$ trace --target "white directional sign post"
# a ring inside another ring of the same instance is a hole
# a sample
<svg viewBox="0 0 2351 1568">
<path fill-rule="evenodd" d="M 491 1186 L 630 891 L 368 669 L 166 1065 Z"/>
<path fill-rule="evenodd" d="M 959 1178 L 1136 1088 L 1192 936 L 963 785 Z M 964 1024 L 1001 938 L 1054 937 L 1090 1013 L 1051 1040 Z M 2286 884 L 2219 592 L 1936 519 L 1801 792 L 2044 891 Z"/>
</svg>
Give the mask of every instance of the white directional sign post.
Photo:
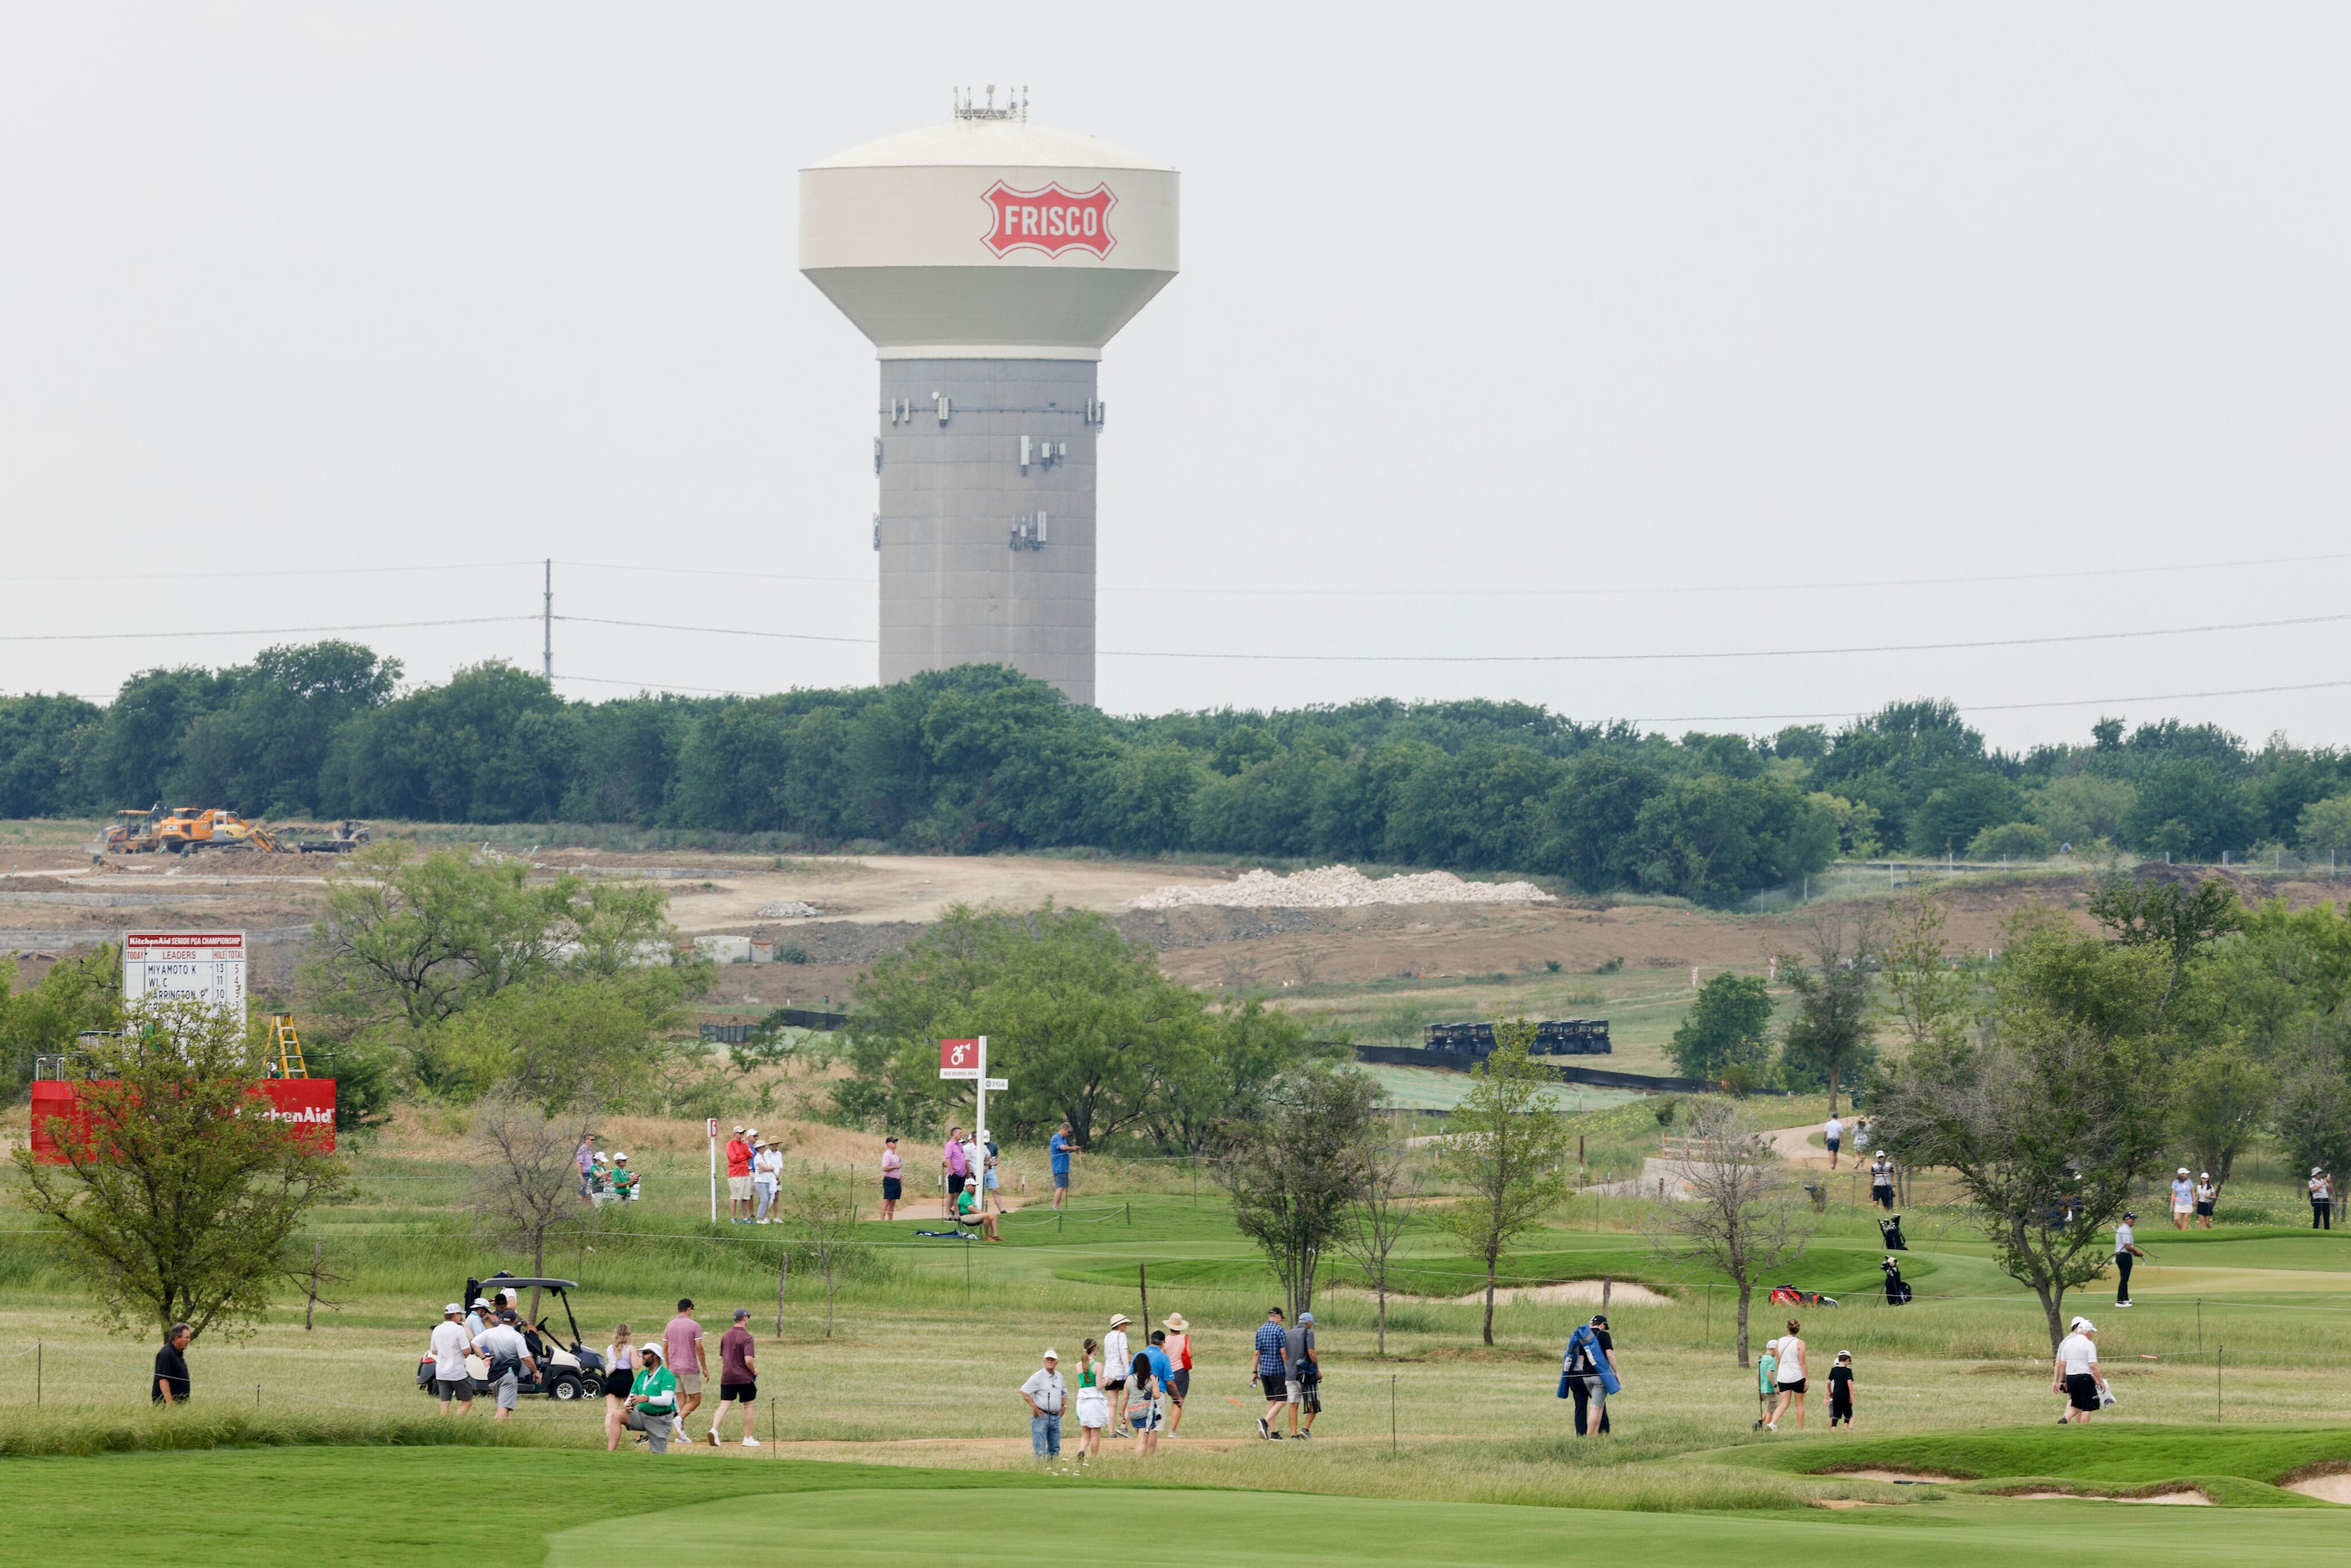
<svg viewBox="0 0 2351 1568">
<path fill-rule="evenodd" d="M 987 1135 L 986 1101 L 987 1092 L 1008 1091 L 1009 1080 L 987 1077 L 987 1036 L 968 1039 L 940 1040 L 940 1079 L 949 1081 L 969 1081 L 975 1082 L 977 1098 L 976 1131 L 984 1143 Z"/>
</svg>

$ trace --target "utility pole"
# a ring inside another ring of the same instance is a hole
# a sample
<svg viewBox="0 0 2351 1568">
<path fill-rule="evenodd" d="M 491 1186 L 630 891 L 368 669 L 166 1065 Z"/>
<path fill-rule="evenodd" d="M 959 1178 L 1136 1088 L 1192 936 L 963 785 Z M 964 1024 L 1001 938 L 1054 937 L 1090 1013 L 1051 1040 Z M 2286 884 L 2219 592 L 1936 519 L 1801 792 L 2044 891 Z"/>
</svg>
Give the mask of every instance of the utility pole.
<svg viewBox="0 0 2351 1568">
<path fill-rule="evenodd" d="M 552 645 L 551 642 L 552 603 L 551 558 L 545 559 L 545 579 L 543 597 L 543 675 L 551 682 L 552 676 Z"/>
</svg>

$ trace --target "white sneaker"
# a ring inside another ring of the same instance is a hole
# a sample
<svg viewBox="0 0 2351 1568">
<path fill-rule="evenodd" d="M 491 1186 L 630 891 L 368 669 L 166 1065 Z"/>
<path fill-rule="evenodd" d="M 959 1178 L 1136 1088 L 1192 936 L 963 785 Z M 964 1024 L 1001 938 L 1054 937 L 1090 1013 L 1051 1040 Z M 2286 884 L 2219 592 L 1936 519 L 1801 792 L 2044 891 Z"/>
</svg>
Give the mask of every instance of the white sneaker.
<svg viewBox="0 0 2351 1568">
<path fill-rule="evenodd" d="M 691 1440 L 687 1436 L 681 1417 L 673 1417 L 671 1436 L 671 1440 L 690 1442 Z"/>
<path fill-rule="evenodd" d="M 722 1446 L 721 1440 L 715 1425 L 706 1435 L 711 1447 L 717 1448 Z"/>
<path fill-rule="evenodd" d="M 763 1446 L 756 1437 L 747 1436 L 742 1440 L 741 1446 L 747 1448 L 756 1448 Z"/>
</svg>

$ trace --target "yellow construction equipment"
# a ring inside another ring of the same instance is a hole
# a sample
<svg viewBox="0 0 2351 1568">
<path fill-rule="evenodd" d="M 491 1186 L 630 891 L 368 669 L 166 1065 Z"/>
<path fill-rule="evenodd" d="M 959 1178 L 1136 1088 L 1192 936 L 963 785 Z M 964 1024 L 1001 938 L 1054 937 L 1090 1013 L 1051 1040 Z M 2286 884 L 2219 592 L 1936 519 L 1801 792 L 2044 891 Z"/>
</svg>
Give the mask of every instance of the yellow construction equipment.
<svg viewBox="0 0 2351 1568">
<path fill-rule="evenodd" d="M 301 1047 L 292 1016 L 287 1014 L 276 1014 L 271 1017 L 270 1033 L 266 1068 L 270 1076 L 289 1079 L 306 1079 L 308 1075 Z"/>
<path fill-rule="evenodd" d="M 118 823 L 107 831 L 104 841 L 105 852 L 124 854 L 152 852 L 158 849 L 157 826 L 166 814 L 160 804 L 146 810 L 129 809 L 117 811 Z"/>
<path fill-rule="evenodd" d="M 244 819 L 235 812 L 218 808 L 177 807 L 172 809 L 154 828 L 155 846 L 166 852 L 183 854 L 208 849 L 229 851 L 248 850 L 280 852 L 285 846 L 261 823 Z"/>
</svg>

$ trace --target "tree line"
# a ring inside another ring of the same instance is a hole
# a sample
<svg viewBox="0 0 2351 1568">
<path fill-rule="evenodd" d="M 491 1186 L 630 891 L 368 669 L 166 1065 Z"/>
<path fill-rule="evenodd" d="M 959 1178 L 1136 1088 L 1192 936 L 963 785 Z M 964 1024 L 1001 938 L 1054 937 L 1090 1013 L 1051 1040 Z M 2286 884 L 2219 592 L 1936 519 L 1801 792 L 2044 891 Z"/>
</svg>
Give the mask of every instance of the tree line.
<svg viewBox="0 0 2351 1568">
<path fill-rule="evenodd" d="M 1583 723 L 1535 705 L 1475 700 L 1115 716 L 1063 702 L 1050 687 L 998 666 L 967 666 L 884 687 L 808 689 L 745 699 L 654 695 L 572 703 L 540 677 L 496 662 L 462 670 L 444 684 L 403 686 L 400 664 L 349 642 L 268 649 L 246 665 L 147 670 L 103 706 L 64 695 L 0 697 L 0 816 L 66 816 L 187 801 L 274 816 L 377 817 L 455 823 L 628 823 L 795 847 L 879 847 L 948 853 L 1066 847 L 1331 859 L 1550 874 L 1593 892 L 1630 889 L 1719 903 L 1813 873 L 1836 858 L 1899 854 L 2037 857 L 2066 845 L 2202 862 L 2288 847 L 2310 856 L 2351 855 L 2351 754 L 2271 740 L 2256 750 L 2219 727 L 2100 719 L 2085 741 L 2000 752 L 1944 701 L 1901 701 L 1841 727 L 1792 726 L 1769 735 L 1644 733 L 1625 722 Z"/>
</svg>

